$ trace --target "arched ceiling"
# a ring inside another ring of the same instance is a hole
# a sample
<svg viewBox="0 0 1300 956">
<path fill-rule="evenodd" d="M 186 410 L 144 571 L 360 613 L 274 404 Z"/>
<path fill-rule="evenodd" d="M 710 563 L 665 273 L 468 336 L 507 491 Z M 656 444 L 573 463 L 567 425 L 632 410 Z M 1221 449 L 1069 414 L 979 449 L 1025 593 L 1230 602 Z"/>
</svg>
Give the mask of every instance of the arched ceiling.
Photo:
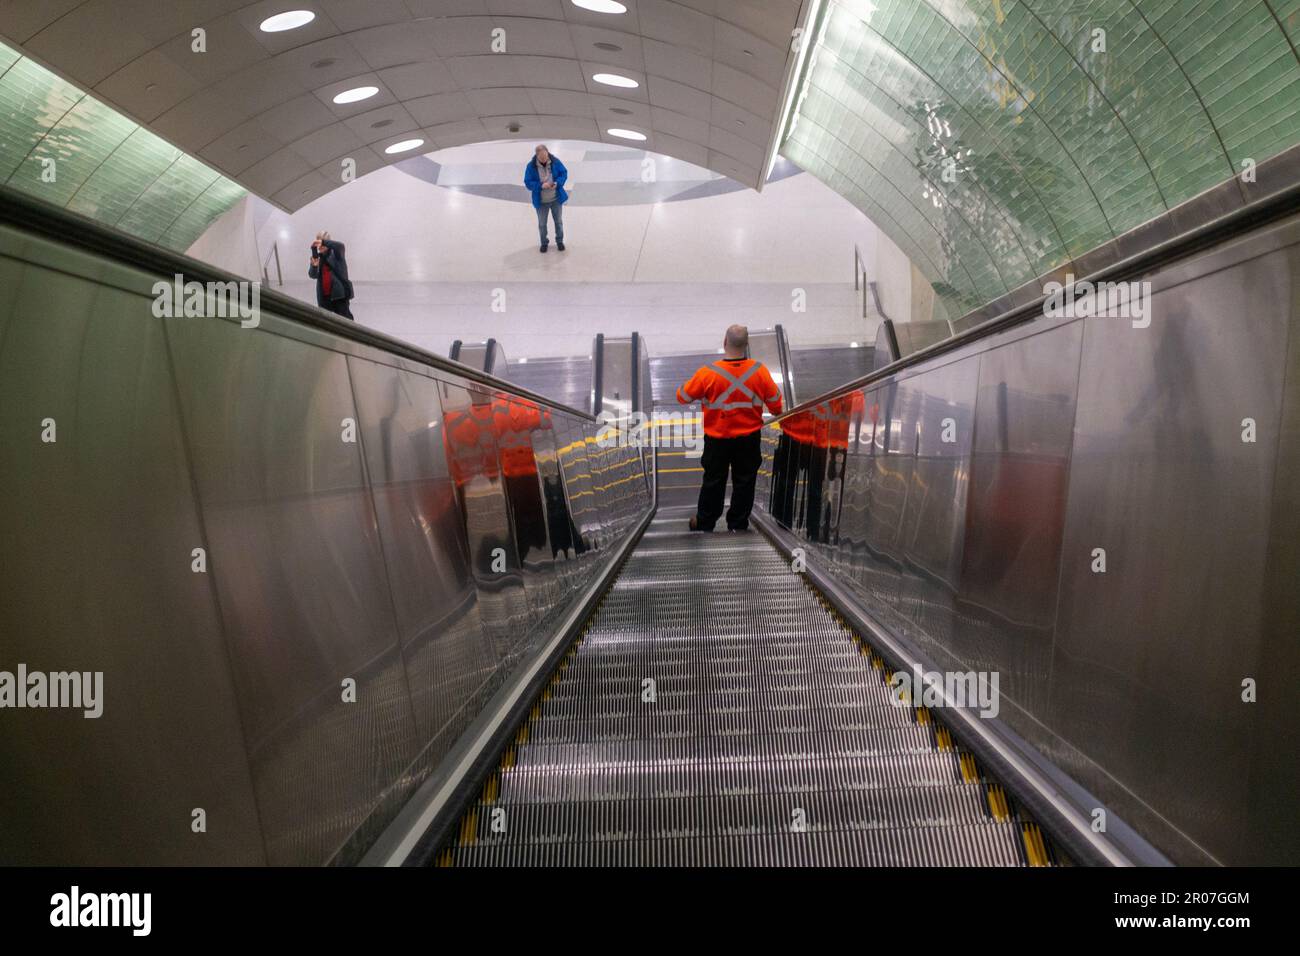
<svg viewBox="0 0 1300 956">
<path fill-rule="evenodd" d="M 803 0 L 621 0 L 627 12 L 609 15 L 581 9 L 570 0 L 126 0 L 14 0 L 0 7 L 0 33 L 58 72 L 257 194 L 293 211 L 343 183 L 343 160 L 354 159 L 356 176 L 416 153 L 386 155 L 384 149 L 400 141 L 423 137 L 421 151 L 515 136 L 530 141 L 563 138 L 629 143 L 605 132 L 612 127 L 641 132 L 647 149 L 695 163 L 757 188 L 762 182 L 792 54 L 790 40 Z M 315 20 L 298 29 L 269 33 L 258 29 L 264 18 L 295 8 L 315 12 Z M 335 94 L 364 84 L 379 87 L 378 95 L 353 104 L 334 104 Z M 592 81 L 602 71 L 636 79 L 638 87 L 624 90 Z M 206 52 L 193 52 L 192 29 L 205 30 Z"/>
<path fill-rule="evenodd" d="M 1243 172 L 1248 159 L 1259 164 L 1300 142 L 1300 0 L 828 0 L 821 13 L 804 96 L 782 153 L 853 201 L 904 250 L 935 287 L 950 319 L 1008 294 Z M 1223 194 L 1238 204 L 1251 197 L 1252 185 L 1243 176 Z"/>
</svg>

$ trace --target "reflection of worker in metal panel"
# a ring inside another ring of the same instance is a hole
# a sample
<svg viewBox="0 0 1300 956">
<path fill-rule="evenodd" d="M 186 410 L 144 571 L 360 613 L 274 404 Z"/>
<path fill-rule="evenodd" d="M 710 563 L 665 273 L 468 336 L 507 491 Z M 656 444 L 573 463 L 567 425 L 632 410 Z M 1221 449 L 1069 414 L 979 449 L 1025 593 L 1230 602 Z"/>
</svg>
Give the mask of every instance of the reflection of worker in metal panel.
<svg viewBox="0 0 1300 956">
<path fill-rule="evenodd" d="M 461 389 L 446 389 L 443 398 L 444 416 L 443 438 L 449 470 L 455 484 L 473 560 L 475 577 L 495 578 L 490 572 L 493 550 L 508 547 L 509 541 L 502 538 L 502 533 L 508 531 L 484 509 L 483 489 L 490 486 L 482 482 L 495 482 L 499 473 L 495 440 L 493 407 L 486 395 L 476 392 L 469 394 Z M 476 498 L 474 483 L 480 481 Z"/>
<path fill-rule="evenodd" d="M 746 327 L 734 324 L 727 331 L 724 341 L 724 359 L 699 369 L 677 392 L 677 399 L 685 405 L 698 400 L 702 404 L 705 445 L 702 457 L 704 476 L 695 516 L 690 519 L 691 530 L 711 532 L 722 513 L 729 471 L 732 485 L 731 501 L 726 517 L 729 530 L 747 530 L 757 476 L 762 457 L 761 442 L 762 412 L 765 407 L 773 414 L 779 414 L 782 406 L 780 392 L 767 368 L 761 363 L 748 357 L 748 332 Z"/>
<path fill-rule="evenodd" d="M 862 393 L 856 390 L 831 399 L 826 405 L 827 412 L 824 424 L 826 459 L 826 480 L 823 486 L 826 498 L 817 523 L 810 523 L 810 536 L 815 541 L 830 542 L 832 531 L 838 527 L 839 510 L 842 503 L 851 426 L 854 416 L 861 416 L 864 403 Z"/>
<path fill-rule="evenodd" d="M 819 527 L 823 478 L 825 474 L 826 446 L 818 441 L 819 428 L 825 436 L 821 406 L 786 417 L 780 424 L 781 436 L 774 458 L 770 508 L 773 515 L 782 525 L 792 530 L 804 527 L 811 529 Z M 800 477 L 805 478 L 801 489 Z"/>
<path fill-rule="evenodd" d="M 514 518 L 516 541 L 521 561 L 525 560 L 531 548 L 546 549 L 548 545 L 547 524 L 532 439 L 533 431 L 551 427 L 550 412 L 527 400 L 499 395 L 494 399 L 494 428 L 506 492 Z"/>
<path fill-rule="evenodd" d="M 571 550 L 575 557 L 586 552 L 588 547 L 574 521 L 569 506 L 563 470 L 557 456 L 556 466 L 553 475 L 544 474 L 542 480 L 552 557 L 563 553 L 567 556 Z"/>
</svg>

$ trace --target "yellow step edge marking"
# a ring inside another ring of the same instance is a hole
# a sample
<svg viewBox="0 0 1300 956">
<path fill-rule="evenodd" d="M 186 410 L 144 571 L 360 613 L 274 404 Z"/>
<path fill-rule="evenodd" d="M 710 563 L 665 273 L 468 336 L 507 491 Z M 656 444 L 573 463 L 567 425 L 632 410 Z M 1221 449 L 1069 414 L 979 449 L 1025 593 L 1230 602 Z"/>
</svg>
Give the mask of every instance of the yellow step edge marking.
<svg viewBox="0 0 1300 956">
<path fill-rule="evenodd" d="M 1010 816 L 1009 807 L 1004 793 L 998 784 L 990 784 L 987 788 L 987 798 L 990 810 L 995 819 L 1001 822 L 1006 821 Z"/>
<path fill-rule="evenodd" d="M 437 865 L 444 868 L 454 866 L 454 855 L 450 849 L 446 849 L 439 856 Z"/>
<path fill-rule="evenodd" d="M 475 810 L 471 808 L 462 819 L 462 823 L 459 842 L 460 846 L 471 846 L 477 841 L 477 814 Z"/>
<path fill-rule="evenodd" d="M 1022 839 L 1030 866 L 1044 867 L 1050 865 L 1050 859 L 1040 830 L 1036 824 L 1026 823 L 1022 827 Z"/>
</svg>

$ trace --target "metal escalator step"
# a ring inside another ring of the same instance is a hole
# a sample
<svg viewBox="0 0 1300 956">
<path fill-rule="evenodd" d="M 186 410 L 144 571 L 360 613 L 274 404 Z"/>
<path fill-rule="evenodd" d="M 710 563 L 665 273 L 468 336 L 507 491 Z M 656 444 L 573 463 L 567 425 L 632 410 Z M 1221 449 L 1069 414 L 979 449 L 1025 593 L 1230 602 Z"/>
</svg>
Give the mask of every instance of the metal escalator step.
<svg viewBox="0 0 1300 956">
<path fill-rule="evenodd" d="M 513 844 L 626 840 L 767 834 L 773 836 L 796 832 L 980 825 L 997 825 L 984 809 L 983 792 L 978 785 L 940 787 L 861 790 L 812 790 L 796 793 L 754 793 L 701 796 L 664 796 L 634 800 L 600 800 L 513 804 L 500 801 L 482 807 L 477 815 L 477 844 Z"/>
<path fill-rule="evenodd" d="M 848 791 L 906 786 L 919 787 L 951 786 L 961 781 L 960 771 L 953 755 L 929 751 L 919 753 L 879 755 L 869 758 L 826 756 L 815 762 L 790 758 L 761 760 L 648 764 L 617 764 L 574 766 L 518 767 L 501 775 L 498 799 L 506 803 L 633 799 L 662 796 L 712 795 L 730 793 L 795 793 L 808 790 L 838 788 Z"/>
<path fill-rule="evenodd" d="M 1023 865 L 1028 862 L 1017 815 L 996 790 L 989 791 L 973 762 L 956 754 L 925 713 L 895 704 L 881 668 L 761 535 L 693 534 L 684 528 L 691 506 L 659 514 L 631 553 L 571 652 L 537 702 L 479 803 L 466 816 L 451 859 L 458 865 Z M 653 680 L 653 701 L 642 697 Z"/>
<path fill-rule="evenodd" d="M 461 866 L 706 866 L 734 867 L 751 866 L 1023 866 L 1017 827 L 1012 823 L 951 827 L 908 827 L 883 829 L 666 839 L 512 845 L 508 844 L 482 845 L 457 848 L 454 861 Z"/>
<path fill-rule="evenodd" d="M 933 739 L 929 728 L 917 724 L 893 727 L 827 731 L 815 734 L 787 734 L 776 746 L 768 735 L 720 735 L 712 737 L 676 737 L 580 742 L 552 742 L 529 744 L 519 748 L 516 757 L 516 767 L 576 766 L 581 773 L 583 766 L 665 764 L 716 761 L 762 761 L 780 758 L 817 760 L 830 756 L 871 756 L 931 752 Z"/>
<path fill-rule="evenodd" d="M 882 709 L 868 710 L 853 706 L 828 707 L 815 705 L 796 708 L 773 708 L 755 711 L 748 707 L 735 707 L 731 709 L 683 710 L 655 709 L 625 717 L 619 716 L 536 721 L 530 729 L 530 741 L 540 743 L 569 741 L 593 743 L 614 740 L 760 735 L 785 736 L 800 734 L 896 728 L 899 717 Z"/>
</svg>

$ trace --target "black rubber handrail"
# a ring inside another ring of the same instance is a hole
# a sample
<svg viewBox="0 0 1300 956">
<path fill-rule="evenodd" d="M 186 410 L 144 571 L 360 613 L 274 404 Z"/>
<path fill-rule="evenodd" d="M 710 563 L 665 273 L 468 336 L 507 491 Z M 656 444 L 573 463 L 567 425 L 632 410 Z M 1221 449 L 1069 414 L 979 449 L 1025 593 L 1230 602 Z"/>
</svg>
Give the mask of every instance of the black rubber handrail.
<svg viewBox="0 0 1300 956">
<path fill-rule="evenodd" d="M 212 282 L 253 281 L 140 239 L 5 186 L 0 186 L 0 224 L 8 225 L 157 274 L 182 275 L 186 281 Z M 264 286 L 258 295 L 269 313 L 333 335 L 541 404 L 591 423 L 598 420 L 592 415 L 473 368 L 350 321 Z"/>
<path fill-rule="evenodd" d="M 1300 183 L 1295 183 L 1276 193 L 1235 210 L 1087 275 L 1075 278 L 1076 285 L 1083 282 L 1118 281 L 1128 276 L 1145 273 L 1283 219 L 1300 211 Z M 909 354 L 867 374 L 801 403 L 772 420 L 778 422 L 791 415 L 807 411 L 825 402 L 895 375 L 899 372 L 988 337 L 1042 317 L 1047 294 L 1043 294 L 1022 305 L 1017 306 L 961 332 Z"/>
</svg>

